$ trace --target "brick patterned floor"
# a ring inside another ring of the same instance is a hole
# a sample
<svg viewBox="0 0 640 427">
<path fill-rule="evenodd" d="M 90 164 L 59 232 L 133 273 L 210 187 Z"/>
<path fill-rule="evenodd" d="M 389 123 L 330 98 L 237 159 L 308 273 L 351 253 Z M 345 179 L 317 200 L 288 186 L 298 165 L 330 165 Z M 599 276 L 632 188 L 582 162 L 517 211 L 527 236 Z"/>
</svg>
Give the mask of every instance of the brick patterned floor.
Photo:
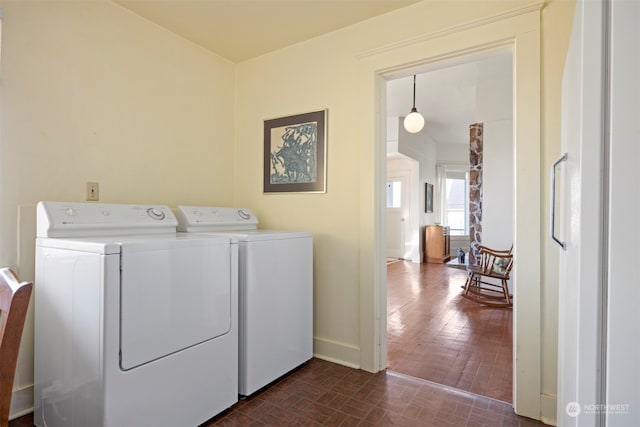
<svg viewBox="0 0 640 427">
<path fill-rule="evenodd" d="M 245 400 L 239 402 L 229 409 L 203 425 L 207 427 L 222 426 L 410 426 L 456 427 L 543 426 L 540 422 L 515 415 L 509 404 L 420 379 L 385 371 L 373 374 L 313 358 L 308 363 Z M 33 425 L 33 415 L 29 414 L 10 422 L 8 427 L 24 427 Z"/>
<path fill-rule="evenodd" d="M 388 366 L 390 370 L 507 402 L 512 402 L 512 309 L 487 307 L 461 297 L 461 293 L 466 277 L 466 271 L 439 264 L 419 264 L 403 261 L 387 265 Z"/>
<path fill-rule="evenodd" d="M 237 404 L 231 409 L 210 421 L 206 426 L 413 426 L 455 427 L 476 426 L 496 427 L 501 426 L 542 426 L 540 422 L 515 415 L 509 404 L 404 375 L 385 371 L 374 374 L 345 367 L 318 359 L 314 359 L 295 372 L 248 399 Z"/>
</svg>

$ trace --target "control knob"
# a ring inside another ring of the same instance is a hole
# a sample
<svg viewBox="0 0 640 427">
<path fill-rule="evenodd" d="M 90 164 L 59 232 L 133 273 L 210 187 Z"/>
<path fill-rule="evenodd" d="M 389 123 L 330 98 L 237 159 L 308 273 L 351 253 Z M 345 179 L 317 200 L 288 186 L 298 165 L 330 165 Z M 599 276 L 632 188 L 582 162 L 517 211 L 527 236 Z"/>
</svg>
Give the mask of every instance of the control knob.
<svg viewBox="0 0 640 427">
<path fill-rule="evenodd" d="M 164 220 L 165 218 L 165 214 L 161 209 L 153 208 L 148 208 L 147 211 L 149 217 L 155 220 Z"/>
</svg>

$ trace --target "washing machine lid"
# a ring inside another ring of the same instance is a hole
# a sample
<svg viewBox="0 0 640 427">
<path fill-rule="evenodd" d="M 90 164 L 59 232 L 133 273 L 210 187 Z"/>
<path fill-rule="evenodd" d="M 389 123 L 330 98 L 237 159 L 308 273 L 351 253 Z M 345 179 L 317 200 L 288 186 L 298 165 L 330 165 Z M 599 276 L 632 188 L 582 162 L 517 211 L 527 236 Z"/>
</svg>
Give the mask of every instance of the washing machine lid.
<svg viewBox="0 0 640 427">
<path fill-rule="evenodd" d="M 69 250 L 91 253 L 107 255 L 120 253 L 120 243 L 111 239 L 82 239 L 60 238 L 40 238 L 36 238 L 36 246 L 38 247 Z"/>
<path fill-rule="evenodd" d="M 175 233 L 177 225 L 177 219 L 167 206 L 159 205 L 139 205 L 62 202 L 51 202 L 45 201 L 38 203 L 36 211 L 37 215 L 37 226 L 36 235 L 40 238 L 61 238 L 103 236 L 160 234 Z"/>
<path fill-rule="evenodd" d="M 232 284 L 230 239 L 225 237 L 213 238 L 188 238 L 159 241 L 124 241 L 121 246 L 120 325 L 121 370 L 130 370 L 207 342 L 228 333 L 231 329 L 231 302 Z"/>
<path fill-rule="evenodd" d="M 178 225 L 177 230 L 183 232 L 203 232 L 214 231 L 237 230 L 250 230 L 257 229 L 258 219 L 248 208 L 217 207 L 191 206 L 178 206 L 177 213 Z"/>
<path fill-rule="evenodd" d="M 174 240 L 182 242 L 177 244 L 191 244 L 195 241 L 205 240 L 212 237 L 193 233 L 171 233 L 169 234 L 137 235 L 115 236 L 103 236 L 80 238 L 36 238 L 36 245 L 41 247 L 70 250 L 108 255 L 120 253 L 122 244 L 143 244 L 148 248 L 158 250 L 165 248 L 168 241 Z M 226 241 L 232 239 L 234 244 L 238 241 L 231 236 L 218 236 Z"/>
<path fill-rule="evenodd" d="M 258 229 L 260 230 L 247 230 L 221 231 L 207 234 L 212 235 L 227 236 L 235 239 L 239 242 L 270 241 L 271 240 L 296 239 L 307 238 L 312 238 L 312 232 L 300 231 L 274 230 Z"/>
</svg>

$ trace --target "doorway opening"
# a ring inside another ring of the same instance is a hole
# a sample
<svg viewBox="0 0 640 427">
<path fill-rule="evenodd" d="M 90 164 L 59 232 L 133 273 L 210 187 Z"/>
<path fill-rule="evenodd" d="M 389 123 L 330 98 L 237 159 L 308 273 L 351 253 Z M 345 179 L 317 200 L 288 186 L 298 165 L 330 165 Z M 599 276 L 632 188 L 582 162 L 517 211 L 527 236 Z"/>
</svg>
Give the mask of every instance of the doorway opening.
<svg viewBox="0 0 640 427">
<path fill-rule="evenodd" d="M 542 231 L 541 204 L 541 72 L 540 41 L 541 3 L 516 8 L 507 14 L 482 19 L 361 53 L 359 59 L 360 105 L 364 108 L 361 123 L 362 139 L 373 143 L 363 145 L 360 178 L 364 186 L 371 186 L 371 192 L 362 192 L 360 215 L 363 248 L 372 248 L 360 257 L 360 331 L 359 338 L 360 368 L 376 373 L 387 367 L 387 324 L 386 241 L 384 192 L 386 177 L 386 83 L 395 78 L 409 76 L 447 60 L 454 61 L 502 49 L 510 49 L 513 55 L 514 125 L 514 188 L 513 251 L 515 262 L 511 275 L 514 290 L 513 333 L 513 407 L 517 414 L 536 419 L 544 418 L 553 419 L 555 412 L 555 398 L 542 392 L 543 374 L 548 376 L 549 370 L 543 370 L 542 362 L 548 359 L 543 352 L 543 341 L 552 343 L 543 332 L 543 314 L 550 309 L 544 303 L 541 237 Z"/>
<path fill-rule="evenodd" d="M 434 206 L 429 210 L 426 205 L 426 192 L 400 216 L 400 209 L 390 208 L 387 188 L 387 258 L 411 260 L 410 256 L 397 256 L 398 239 L 418 242 L 419 260 L 387 263 L 387 366 L 390 370 L 504 401 L 513 403 L 513 312 L 509 309 L 485 307 L 463 298 L 461 289 L 466 279 L 466 269 L 457 262 L 458 248 L 465 252 L 467 263 L 469 251 L 469 125 L 480 122 L 484 123 L 486 149 L 484 155 L 484 201 L 482 211 L 483 243 L 494 248 L 509 248 L 513 242 L 514 195 L 513 56 L 509 48 L 449 61 L 438 62 L 425 69 L 402 70 L 406 75 L 386 81 L 387 139 L 387 186 L 397 180 L 398 159 L 414 161 L 418 166 L 418 175 L 396 188 L 395 196 L 401 201 L 400 193 L 408 199 L 410 192 L 399 192 L 400 188 L 426 188 L 433 185 Z M 424 227 L 433 224 L 447 226 L 451 241 L 448 250 L 454 265 L 427 263 Z M 416 106 L 425 118 L 426 126 L 417 134 L 410 134 L 402 128 L 413 73 L 417 75 Z M 404 236 L 396 231 L 411 220 L 414 227 L 402 227 Z"/>
<path fill-rule="evenodd" d="M 406 156 L 396 154 L 390 156 L 387 163 L 386 206 L 387 252 L 387 258 L 401 260 L 408 260 L 414 262 L 420 262 L 420 244 L 419 237 L 413 231 L 418 225 L 418 217 L 415 212 L 418 208 L 419 198 L 418 180 L 419 162 Z"/>
</svg>

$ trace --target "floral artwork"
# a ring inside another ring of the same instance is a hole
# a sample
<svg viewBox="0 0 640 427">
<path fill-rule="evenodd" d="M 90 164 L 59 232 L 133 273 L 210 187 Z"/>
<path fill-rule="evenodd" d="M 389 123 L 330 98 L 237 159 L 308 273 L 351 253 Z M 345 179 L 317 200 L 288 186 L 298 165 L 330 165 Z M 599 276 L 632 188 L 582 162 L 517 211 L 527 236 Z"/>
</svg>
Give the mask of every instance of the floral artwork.
<svg viewBox="0 0 640 427">
<path fill-rule="evenodd" d="M 317 122 L 299 124 L 271 129 L 271 160 L 270 183 L 274 184 L 315 182 L 317 178 L 317 160 L 316 156 L 317 144 Z"/>
<path fill-rule="evenodd" d="M 326 110 L 265 121 L 264 172 L 264 192 L 326 192 L 325 188 L 326 120 Z"/>
</svg>

